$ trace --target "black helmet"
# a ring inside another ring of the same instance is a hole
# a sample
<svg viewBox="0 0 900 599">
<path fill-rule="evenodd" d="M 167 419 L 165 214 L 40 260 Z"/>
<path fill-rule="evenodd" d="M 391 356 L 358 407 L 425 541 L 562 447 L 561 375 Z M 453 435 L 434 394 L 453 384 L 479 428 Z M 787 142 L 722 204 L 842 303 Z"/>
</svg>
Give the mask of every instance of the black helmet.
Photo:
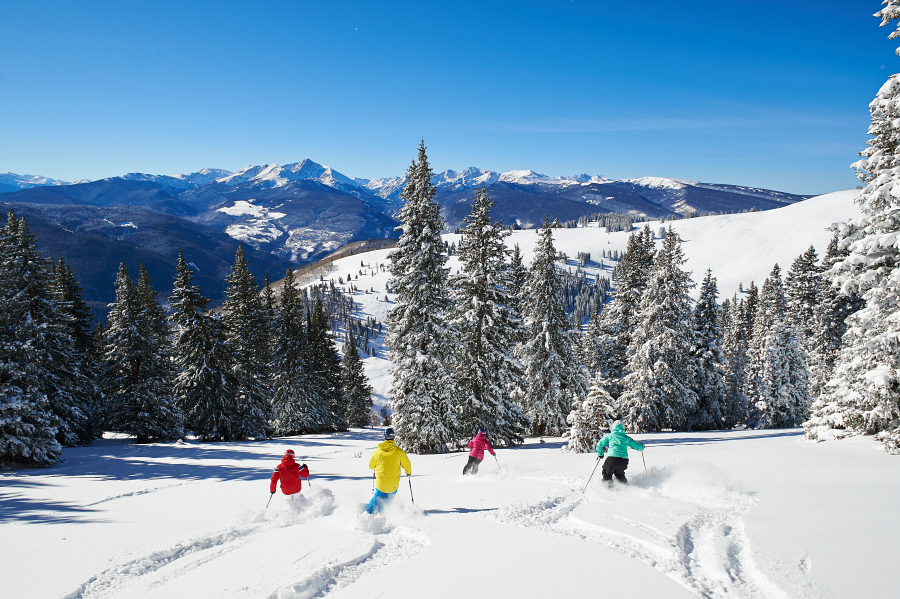
<svg viewBox="0 0 900 599">
<path fill-rule="evenodd" d="M 384 431 L 384 439 L 387 440 L 393 440 L 395 437 L 395 433 L 393 428 L 388 427 Z"/>
</svg>

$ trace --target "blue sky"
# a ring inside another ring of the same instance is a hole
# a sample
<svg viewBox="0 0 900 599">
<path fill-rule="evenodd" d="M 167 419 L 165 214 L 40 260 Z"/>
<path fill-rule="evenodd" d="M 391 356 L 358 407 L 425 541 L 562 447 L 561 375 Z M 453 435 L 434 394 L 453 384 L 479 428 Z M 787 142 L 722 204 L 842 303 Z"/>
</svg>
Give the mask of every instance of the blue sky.
<svg viewBox="0 0 900 599">
<path fill-rule="evenodd" d="M 0 0 L 0 172 L 39 174 L 68 180 L 107 177 L 132 172 L 171 174 L 213 167 L 237 170 L 251 164 L 287 163 L 310 158 L 352 177 L 402 176 L 424 137 L 435 171 L 474 166 L 496 170 L 529 169 L 551 176 L 585 173 L 610 177 L 658 176 L 755 186 L 799 193 L 822 193 L 856 186 L 851 164 L 867 140 L 868 104 L 889 74 L 900 71 L 900 58 L 875 17 L 880 1 L 751 0 L 472 2 L 273 1 L 247 2 L 56 2 Z"/>
</svg>

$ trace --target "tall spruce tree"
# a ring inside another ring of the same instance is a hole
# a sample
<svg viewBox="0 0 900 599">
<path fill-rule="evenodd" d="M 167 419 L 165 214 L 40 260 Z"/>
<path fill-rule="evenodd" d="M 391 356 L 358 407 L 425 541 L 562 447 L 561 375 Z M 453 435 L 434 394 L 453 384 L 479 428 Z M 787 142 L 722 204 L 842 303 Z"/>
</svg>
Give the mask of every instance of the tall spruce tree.
<svg viewBox="0 0 900 599">
<path fill-rule="evenodd" d="M 173 311 L 171 319 L 175 326 L 174 358 L 177 371 L 174 383 L 174 393 L 185 416 L 186 426 L 203 440 L 232 440 L 240 435 L 240 416 L 236 396 L 238 382 L 234 370 L 235 357 L 232 347 L 226 340 L 222 322 L 216 315 L 205 312 L 209 300 L 203 296 L 200 288 L 192 284 L 193 274 L 179 250 L 175 281 L 169 303 Z"/>
<path fill-rule="evenodd" d="M 324 418 L 321 424 L 324 429 L 332 431 L 347 431 L 346 413 L 348 408 L 341 384 L 341 359 L 330 333 L 328 321 L 321 298 L 317 296 L 312 313 L 308 315 L 308 321 L 305 349 L 307 353 L 306 359 L 308 386 L 316 403 L 320 406 Z"/>
<path fill-rule="evenodd" d="M 390 254 L 390 288 L 396 297 L 387 317 L 390 358 L 394 366 L 390 394 L 392 421 L 398 444 L 415 453 L 443 453 L 461 437 L 455 382 L 452 375 L 452 350 L 456 342 L 447 322 L 447 313 L 449 309 L 447 257 L 442 254 L 443 244 L 440 235 L 444 227 L 439 205 L 434 201 L 435 189 L 425 147 L 423 142 L 419 148 L 418 157 L 408 170 L 401 196 L 403 203 L 399 216 L 401 234 L 396 247 Z"/>
<path fill-rule="evenodd" d="M 817 403 L 813 416 L 806 424 L 807 436 L 820 439 L 836 434 L 871 434 L 883 441 L 885 451 L 900 455 L 900 317 L 900 286 L 897 267 L 900 263 L 900 252 L 895 241 L 900 230 L 900 199 L 894 193 L 900 179 L 900 74 L 889 77 L 869 106 L 871 118 L 867 148 L 861 152 L 862 159 L 853 165 L 864 187 L 856 199 L 862 213 L 860 217 L 841 226 L 841 246 L 850 255 L 834 264 L 830 273 L 845 295 L 860 294 L 866 302 L 865 307 L 849 316 L 841 350 L 826 392 Z M 900 17 L 900 0 L 886 0 L 884 9 L 876 13 L 884 27 Z M 899 26 L 889 36 L 892 40 L 900 36 Z"/>
<path fill-rule="evenodd" d="M 749 355 L 748 396 L 749 405 L 748 424 L 755 428 L 784 428 L 798 425 L 807 418 L 811 401 L 808 390 L 808 371 L 805 361 L 805 354 L 793 328 L 787 322 L 786 311 L 787 305 L 780 268 L 777 263 L 763 285 L 755 317 Z"/>
<path fill-rule="evenodd" d="M 600 368 L 605 377 L 610 380 L 609 391 L 617 399 L 622 391 L 622 379 L 627 373 L 628 356 L 627 352 L 637 320 L 637 313 L 648 282 L 656 253 L 653 235 L 648 225 L 641 231 L 631 233 L 625 253 L 614 271 L 614 280 L 615 290 L 612 303 L 602 311 L 601 318 L 603 331 L 599 342 Z"/>
<path fill-rule="evenodd" d="M 288 268 L 283 282 L 275 330 L 275 338 L 273 359 L 274 385 L 273 405 L 275 434 L 280 436 L 324 432 L 328 414 L 321 404 L 317 402 L 309 385 L 310 378 L 308 370 L 303 308 L 298 292 L 294 284 L 294 272 Z"/>
<path fill-rule="evenodd" d="M 684 430 L 688 427 L 691 415 L 697 410 L 698 399 L 693 387 L 697 367 L 692 350 L 694 335 L 692 324 L 692 309 L 689 291 L 694 285 L 688 272 L 681 269 L 685 261 L 677 234 L 670 227 L 655 259 L 636 319 L 637 323 L 628 350 L 628 374 L 624 380 L 624 391 L 618 402 L 619 413 L 626 428 L 637 432 L 653 432 L 665 429 Z"/>
<path fill-rule="evenodd" d="M 717 300 L 718 294 L 716 279 L 711 275 L 711 271 L 707 270 L 694 311 L 694 332 L 695 336 L 694 357 L 697 369 L 693 386 L 698 398 L 697 408 L 690 418 L 690 429 L 695 430 L 717 430 L 723 428 L 727 391 L 724 378 L 726 361 L 723 349 L 723 333 L 720 321 L 720 311 Z"/>
<path fill-rule="evenodd" d="M 817 329 L 816 318 L 816 307 L 819 301 L 819 296 L 822 285 L 821 274 L 821 269 L 818 263 L 818 256 L 814 247 L 810 246 L 808 250 L 795 259 L 785 279 L 786 313 L 786 322 L 793 328 L 802 348 L 807 352 L 810 348 L 810 339 L 814 336 Z"/>
<path fill-rule="evenodd" d="M 347 408 L 345 417 L 349 427 L 362 428 L 370 426 L 373 402 L 371 397 L 373 390 L 366 377 L 362 361 L 359 355 L 352 332 L 348 332 L 344 348 L 344 355 L 341 374 L 342 391 Z"/>
<path fill-rule="evenodd" d="M 244 254 L 243 245 L 239 245 L 231 271 L 226 278 L 228 285 L 222 318 L 227 342 L 231 345 L 234 357 L 234 375 L 236 379 L 236 398 L 239 422 L 236 435 L 241 438 L 265 438 L 271 434 L 271 389 L 269 383 L 269 349 L 268 322 L 263 302 Z"/>
<path fill-rule="evenodd" d="M 736 293 L 726 309 L 722 311 L 725 323 L 724 336 L 724 351 L 727 363 L 725 374 L 726 396 L 723 411 L 723 424 L 725 428 L 732 428 L 738 425 L 746 423 L 748 412 L 746 392 L 748 360 L 745 333 L 746 329 L 743 316 L 744 311 L 743 300 L 738 300 Z"/>
<path fill-rule="evenodd" d="M 528 432 L 533 435 L 561 435 L 566 427 L 566 419 L 577 401 L 583 398 L 587 390 L 588 378 L 586 370 L 577 359 L 568 321 L 563 305 L 561 276 L 555 264 L 556 252 L 552 237 L 552 229 L 559 224 L 544 220 L 523 295 L 523 311 L 527 337 L 520 349 L 525 372 L 523 410 L 530 421 Z"/>
<path fill-rule="evenodd" d="M 115 302 L 111 304 L 106 328 L 102 330 L 103 356 L 101 385 L 105 398 L 105 424 L 111 430 L 134 435 L 138 443 L 180 438 L 184 436 L 182 412 L 176 404 L 173 392 L 173 372 L 167 348 L 159 343 L 165 343 L 165 337 L 159 338 L 156 333 L 165 325 L 165 315 L 160 316 L 148 304 L 149 298 L 141 296 L 131 279 L 123 261 L 120 266 L 115 282 L 116 294 Z M 151 301 L 158 306 L 154 297 Z"/>
<path fill-rule="evenodd" d="M 10 208 L 7 223 L 0 232 L 0 298 L 0 461 L 7 463 L 21 463 L 45 466 L 60 462 L 62 449 L 56 435 L 67 430 L 47 396 L 45 382 L 41 380 L 51 360 L 40 331 L 41 321 L 33 319 L 31 310 L 41 293 L 44 266 L 37 260 L 38 256 L 27 248 L 32 237 L 23 218 L 19 219 Z"/>
<path fill-rule="evenodd" d="M 528 421 L 510 397 L 512 391 L 522 386 L 522 366 L 514 356 L 516 343 L 522 336 L 522 326 L 511 287 L 513 273 L 506 262 L 507 251 L 503 241 L 510 233 L 491 218 L 491 210 L 495 204 L 488 196 L 485 187 L 480 187 L 473 202 L 471 214 L 466 219 L 458 249 L 461 271 L 451 279 L 455 311 L 450 325 L 459 332 L 458 352 L 454 362 L 459 395 L 460 424 L 464 432 L 484 429 L 490 438 L 508 445 L 522 443 L 521 435 Z"/>
</svg>

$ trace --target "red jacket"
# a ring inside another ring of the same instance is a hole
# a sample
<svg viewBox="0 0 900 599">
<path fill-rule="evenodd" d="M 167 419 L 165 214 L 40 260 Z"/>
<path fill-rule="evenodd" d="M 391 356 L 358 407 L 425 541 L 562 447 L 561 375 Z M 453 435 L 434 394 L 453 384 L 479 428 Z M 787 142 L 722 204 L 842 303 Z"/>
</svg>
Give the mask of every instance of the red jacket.
<svg viewBox="0 0 900 599">
<path fill-rule="evenodd" d="M 496 455 L 492 447 L 483 433 L 479 433 L 468 443 L 468 447 L 472 450 L 469 455 L 477 459 L 482 460 L 484 457 L 484 450 L 487 449 L 491 455 Z"/>
<path fill-rule="evenodd" d="M 309 471 L 305 463 L 302 468 L 294 461 L 293 457 L 288 455 L 283 457 L 281 462 L 272 474 L 270 488 L 270 494 L 276 491 L 277 482 L 281 479 L 281 490 L 286 495 L 292 495 L 297 493 L 302 489 L 301 477 L 308 479 Z"/>
</svg>

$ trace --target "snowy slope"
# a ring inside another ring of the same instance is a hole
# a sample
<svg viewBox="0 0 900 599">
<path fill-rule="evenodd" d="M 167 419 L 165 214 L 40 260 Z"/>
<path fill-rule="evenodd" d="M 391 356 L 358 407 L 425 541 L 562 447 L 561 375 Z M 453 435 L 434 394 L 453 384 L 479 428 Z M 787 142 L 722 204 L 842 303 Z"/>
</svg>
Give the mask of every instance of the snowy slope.
<svg viewBox="0 0 900 599">
<path fill-rule="evenodd" d="M 646 473 L 640 457 L 632 453 L 628 487 L 605 488 L 596 474 L 585 494 L 581 493 L 597 460 L 592 455 L 561 452 L 559 438 L 498 451 L 497 462 L 488 457 L 477 477 L 461 477 L 466 454 L 412 456 L 413 478 L 402 482 L 395 505 L 382 518 L 359 515 L 372 491 L 368 458 L 381 435 L 379 430 L 243 443 L 181 443 L 138 446 L 107 439 L 87 448 L 66 449 L 61 467 L 0 474 L 0 573 L 4 597 L 89 599 L 108 598 L 261 599 L 415 597 L 456 599 L 473 595 L 522 598 L 605 597 L 750 599 L 769 598 L 890 597 L 895 589 L 893 540 L 900 534 L 900 513 L 894 507 L 900 488 L 900 460 L 884 454 L 870 437 L 825 444 L 808 442 L 795 430 L 637 435 L 646 447 Z M 311 482 L 303 491 L 312 505 L 305 514 L 291 518 L 279 492 L 266 509 L 270 471 L 288 446 L 311 468 Z M 828 474 L 841 472 L 840 485 Z"/>
</svg>

